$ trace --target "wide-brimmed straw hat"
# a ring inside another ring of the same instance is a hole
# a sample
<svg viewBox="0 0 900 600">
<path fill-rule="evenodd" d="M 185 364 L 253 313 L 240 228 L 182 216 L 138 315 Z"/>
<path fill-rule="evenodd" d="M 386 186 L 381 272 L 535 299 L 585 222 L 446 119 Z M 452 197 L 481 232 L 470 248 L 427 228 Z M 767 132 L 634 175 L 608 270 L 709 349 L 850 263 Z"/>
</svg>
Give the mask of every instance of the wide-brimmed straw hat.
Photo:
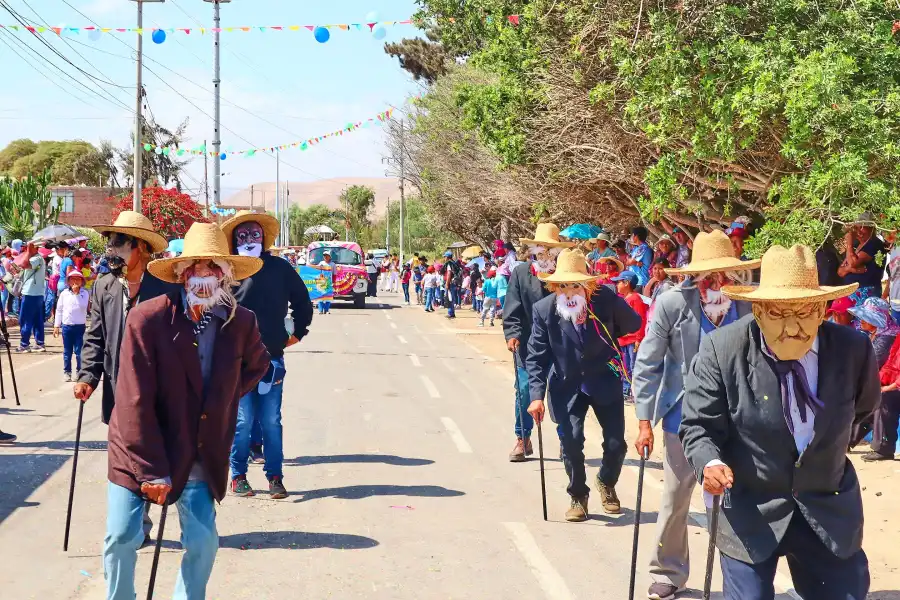
<svg viewBox="0 0 900 600">
<path fill-rule="evenodd" d="M 121 212 L 112 225 L 95 225 L 91 227 L 100 234 L 108 236 L 112 233 L 121 233 L 147 242 L 150 246 L 153 253 L 160 253 L 166 250 L 168 243 L 165 237 L 155 231 L 149 218 L 138 212 L 125 210 Z"/>
<path fill-rule="evenodd" d="M 562 251 L 557 259 L 555 272 L 541 279 L 546 283 L 584 283 L 597 280 L 597 276 L 590 274 L 587 269 L 587 262 L 585 256 L 580 250 L 567 249 Z"/>
<path fill-rule="evenodd" d="M 674 249 L 678 246 L 673 239 L 667 234 L 663 234 L 656 242 L 655 247 L 658 247 L 662 242 L 666 242 L 670 244 Z"/>
<path fill-rule="evenodd" d="M 595 243 L 599 241 L 604 241 L 610 244 L 612 243 L 610 237 L 607 233 L 603 232 L 594 237 L 589 239 L 588 241 Z"/>
<path fill-rule="evenodd" d="M 263 249 L 268 250 L 274 245 L 280 231 L 280 225 L 278 220 L 270 215 L 263 213 L 255 213 L 249 210 L 241 210 L 221 225 L 221 228 L 230 244 L 233 237 L 233 231 L 239 225 L 246 222 L 257 222 L 263 228 L 264 234 L 264 242 Z"/>
<path fill-rule="evenodd" d="M 520 238 L 520 243 L 527 245 L 538 245 L 548 247 L 555 247 L 570 248 L 576 245 L 574 242 L 569 242 L 561 241 L 559 237 L 560 230 L 557 225 L 550 223 L 542 223 L 537 225 L 536 231 L 533 239 L 524 238 Z"/>
<path fill-rule="evenodd" d="M 598 259 L 598 262 L 605 261 L 614 263 L 617 267 L 620 272 L 625 270 L 625 266 L 622 261 L 615 257 L 605 256 L 607 257 L 602 257 Z"/>
<path fill-rule="evenodd" d="M 759 268 L 761 260 L 740 260 L 734 256 L 734 250 L 731 242 L 727 235 L 721 230 L 715 230 L 709 233 L 705 232 L 699 233 L 694 240 L 691 261 L 685 267 L 664 269 L 667 274 L 698 274 L 714 272 L 735 271 L 741 271 Z"/>
<path fill-rule="evenodd" d="M 152 260 L 147 267 L 151 274 L 164 281 L 171 283 L 180 283 L 174 269 L 180 263 L 202 260 L 224 260 L 232 265 L 232 277 L 237 281 L 250 277 L 260 269 L 263 263 L 261 259 L 254 257 L 231 255 L 229 244 L 224 232 L 214 223 L 194 223 L 185 236 L 183 252 L 180 257 Z"/>
<path fill-rule="evenodd" d="M 857 283 L 839 286 L 819 286 L 818 271 L 814 253 L 810 248 L 800 245 L 795 245 L 788 249 L 777 245 L 770 248 L 762 258 L 760 286 L 724 286 L 722 290 L 725 295 L 735 300 L 793 303 L 824 302 L 852 294 L 858 287 Z"/>
</svg>

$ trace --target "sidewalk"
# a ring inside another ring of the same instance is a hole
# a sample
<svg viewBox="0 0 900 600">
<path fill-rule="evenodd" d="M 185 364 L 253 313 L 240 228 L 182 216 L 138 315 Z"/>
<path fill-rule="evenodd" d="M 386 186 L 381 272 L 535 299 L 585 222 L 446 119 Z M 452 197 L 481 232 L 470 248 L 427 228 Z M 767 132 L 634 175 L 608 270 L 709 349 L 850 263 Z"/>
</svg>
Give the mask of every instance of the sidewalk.
<svg viewBox="0 0 900 600">
<path fill-rule="evenodd" d="M 900 461 L 872 463 L 865 463 L 859 459 L 868 450 L 868 446 L 861 446 L 849 454 L 861 483 L 865 514 L 864 549 L 868 557 L 872 582 L 869 600 L 900 600 L 900 583 L 900 564 L 894 544 L 900 531 L 900 516 L 897 509 L 897 502 L 900 497 Z M 464 341 L 500 369 L 507 371 L 512 382 L 512 358 L 506 347 L 501 320 L 497 321 L 497 327 L 478 328 L 477 315 L 468 307 L 456 310 L 456 320 L 448 320 L 443 317 L 443 311 L 436 312 L 435 317 L 446 330 L 460 336 Z M 638 424 L 631 407 L 626 409 L 626 438 L 629 445 L 629 456 L 637 457 L 632 445 L 637 434 Z M 650 461 L 662 461 L 662 446 L 658 442 Z M 695 508 L 703 506 L 702 496 L 698 485 L 693 504 Z M 661 426 L 655 430 L 656 441 L 662 440 Z M 780 572 L 787 574 L 786 564 L 782 561 Z M 651 487 L 645 489 L 645 493 L 659 493 Z M 642 527 L 642 538 L 650 533 Z M 646 477 L 655 477 L 648 470 Z M 510 405 L 514 399 L 510 390 Z M 516 440 L 510 439 L 510 446 Z"/>
</svg>

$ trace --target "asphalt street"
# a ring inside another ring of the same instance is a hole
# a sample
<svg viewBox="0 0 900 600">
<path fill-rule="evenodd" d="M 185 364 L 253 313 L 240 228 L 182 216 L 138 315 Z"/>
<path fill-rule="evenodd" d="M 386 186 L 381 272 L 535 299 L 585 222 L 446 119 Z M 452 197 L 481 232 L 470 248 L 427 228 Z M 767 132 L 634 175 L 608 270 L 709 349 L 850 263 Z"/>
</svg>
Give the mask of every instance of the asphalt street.
<svg viewBox="0 0 900 600">
<path fill-rule="evenodd" d="M 544 431 L 550 521 L 542 519 L 538 460 L 516 465 L 506 460 L 513 443 L 513 375 L 508 364 L 489 357 L 448 327 L 443 317 L 400 305 L 397 295 L 388 295 L 361 311 L 339 302 L 328 316 L 316 316 L 309 337 L 288 351 L 283 413 L 288 499 L 269 500 L 261 465 L 250 466 L 249 481 L 261 493 L 247 500 L 227 496 L 217 511 L 220 548 L 207 597 L 215 599 L 326 598 L 466 599 L 627 599 L 639 459 L 631 448 L 618 490 L 624 508 L 620 516 L 603 515 L 595 492 L 589 522 L 570 525 L 562 517 L 569 504 L 553 427 Z M 50 354 L 15 357 L 22 404 L 17 410 L 7 383 L 7 400 L 0 402 L 0 427 L 19 436 L 18 445 L 0 449 L 0 599 L 96 600 L 105 597 L 101 556 L 106 508 L 106 427 L 101 423 L 99 395 L 86 404 L 69 553 L 61 550 L 78 405 L 62 378 L 59 347 Z M 646 571 L 661 486 L 661 464 L 648 461 L 638 565 L 638 599 L 650 583 Z M 170 598 L 181 554 L 177 517 L 170 511 L 157 584 L 157 598 Z M 698 495 L 690 530 L 693 565 L 687 598 L 700 598 L 708 539 Z M 592 482 L 599 462 L 601 437 L 595 420 L 588 431 L 589 478 Z M 138 597 L 143 597 L 150 568 L 152 546 L 141 550 L 138 567 Z M 791 586 L 782 574 L 778 582 L 782 592 Z M 721 586 L 716 566 L 713 589 Z"/>
</svg>

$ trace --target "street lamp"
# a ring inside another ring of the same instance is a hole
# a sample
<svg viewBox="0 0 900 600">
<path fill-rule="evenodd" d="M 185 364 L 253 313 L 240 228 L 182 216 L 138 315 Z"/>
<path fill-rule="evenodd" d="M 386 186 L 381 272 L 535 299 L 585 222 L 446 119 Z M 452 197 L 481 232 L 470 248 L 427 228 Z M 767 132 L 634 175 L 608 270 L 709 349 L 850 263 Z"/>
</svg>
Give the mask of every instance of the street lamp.
<svg viewBox="0 0 900 600">
<path fill-rule="evenodd" d="M 137 26 L 138 30 L 136 52 L 137 75 L 136 96 L 135 127 L 135 143 L 133 163 L 133 209 L 136 213 L 141 211 L 141 202 L 143 182 L 142 177 L 142 154 L 143 150 L 142 137 L 142 100 L 143 96 L 142 75 L 143 4 L 148 2 L 163 3 L 165 0 L 131 0 L 137 3 Z"/>
<path fill-rule="evenodd" d="M 213 205 L 218 206 L 220 202 L 221 188 L 221 177 L 220 172 L 221 162 L 220 109 L 220 4 L 228 3 L 232 0 L 203 0 L 214 5 L 214 77 L 213 81 L 214 87 L 214 134 L 213 145 L 215 152 L 213 179 Z"/>
</svg>

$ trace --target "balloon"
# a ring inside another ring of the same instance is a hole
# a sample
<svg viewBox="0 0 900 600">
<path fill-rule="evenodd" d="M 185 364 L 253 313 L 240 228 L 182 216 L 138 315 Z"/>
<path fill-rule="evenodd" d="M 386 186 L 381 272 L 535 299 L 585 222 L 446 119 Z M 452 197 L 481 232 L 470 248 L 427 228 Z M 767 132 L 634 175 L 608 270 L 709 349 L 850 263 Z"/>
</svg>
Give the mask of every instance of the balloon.
<svg viewBox="0 0 900 600">
<path fill-rule="evenodd" d="M 166 38 L 166 34 L 164 30 L 160 29 L 155 29 L 152 34 L 152 41 L 157 44 L 161 44 L 165 42 Z"/>
<path fill-rule="evenodd" d="M 326 43 L 330 38 L 330 33 L 328 29 L 324 27 L 316 27 L 313 33 L 315 38 L 317 42 L 322 43 Z"/>
<path fill-rule="evenodd" d="M 148 143 L 145 143 L 143 147 L 145 151 L 151 151 L 152 149 L 152 145 Z"/>
<path fill-rule="evenodd" d="M 385 38 L 387 34 L 386 28 L 382 25 L 379 25 L 374 28 L 373 33 L 373 37 L 377 40 L 381 40 Z"/>
<path fill-rule="evenodd" d="M 155 152 L 156 154 L 160 155 L 163 153 L 163 149 L 160 147 L 156 147 Z"/>
<path fill-rule="evenodd" d="M 168 148 L 164 148 L 163 151 L 163 155 L 168 156 L 170 153 L 170 149 Z"/>
<path fill-rule="evenodd" d="M 226 160 L 227 156 L 227 154 L 223 152 L 223 153 L 220 154 L 220 160 Z"/>
<path fill-rule="evenodd" d="M 88 37 L 90 41 L 95 42 L 99 41 L 102 37 L 102 32 L 98 29 L 93 29 L 95 30 L 91 30 L 88 34 Z"/>
<path fill-rule="evenodd" d="M 379 13 L 376 11 L 370 11 L 366 16 L 366 23 L 371 23 L 378 22 L 379 20 Z"/>
</svg>

